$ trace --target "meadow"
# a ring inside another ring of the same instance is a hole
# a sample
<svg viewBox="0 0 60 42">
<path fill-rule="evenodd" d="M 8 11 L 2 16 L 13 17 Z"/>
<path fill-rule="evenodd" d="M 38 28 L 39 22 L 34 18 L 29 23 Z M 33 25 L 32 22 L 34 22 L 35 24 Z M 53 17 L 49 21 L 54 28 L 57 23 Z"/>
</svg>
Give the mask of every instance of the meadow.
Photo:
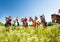
<svg viewBox="0 0 60 42">
<path fill-rule="evenodd" d="M 30 26 L 26 28 L 22 27 L 23 26 L 16 27 L 12 26 L 8 27 L 0 26 L 0 42 L 60 42 L 60 25 L 52 25 L 54 26 L 49 26 L 46 28 L 40 27 L 40 26 L 37 28 L 33 28 L 35 27 Z"/>
</svg>

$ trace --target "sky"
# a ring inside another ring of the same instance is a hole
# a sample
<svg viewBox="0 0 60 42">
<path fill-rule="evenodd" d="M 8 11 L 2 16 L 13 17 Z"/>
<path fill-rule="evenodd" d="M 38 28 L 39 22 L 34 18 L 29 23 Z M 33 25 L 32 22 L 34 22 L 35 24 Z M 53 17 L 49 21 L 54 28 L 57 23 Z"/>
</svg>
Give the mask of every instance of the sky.
<svg viewBox="0 0 60 42">
<path fill-rule="evenodd" d="M 25 17 L 29 18 L 30 16 L 34 18 L 36 16 L 39 18 L 43 13 L 45 16 L 45 18 L 47 22 L 51 21 L 51 14 L 56 13 L 58 13 L 58 9 L 60 9 L 60 0 L 0 0 L 0 22 L 6 23 L 5 22 L 5 17 L 12 16 L 10 17 L 15 18 L 17 15 L 19 18 L 19 23 L 21 20 L 21 18 Z"/>
</svg>

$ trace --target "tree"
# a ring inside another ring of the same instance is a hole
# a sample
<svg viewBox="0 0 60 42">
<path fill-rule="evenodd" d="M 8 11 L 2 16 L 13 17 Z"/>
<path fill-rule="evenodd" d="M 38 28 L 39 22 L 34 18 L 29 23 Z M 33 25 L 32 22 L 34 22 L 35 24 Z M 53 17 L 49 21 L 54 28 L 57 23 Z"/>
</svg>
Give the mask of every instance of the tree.
<svg viewBox="0 0 60 42">
<path fill-rule="evenodd" d="M 51 22 L 48 22 L 48 26 L 50 26 L 55 25 Z"/>
</svg>

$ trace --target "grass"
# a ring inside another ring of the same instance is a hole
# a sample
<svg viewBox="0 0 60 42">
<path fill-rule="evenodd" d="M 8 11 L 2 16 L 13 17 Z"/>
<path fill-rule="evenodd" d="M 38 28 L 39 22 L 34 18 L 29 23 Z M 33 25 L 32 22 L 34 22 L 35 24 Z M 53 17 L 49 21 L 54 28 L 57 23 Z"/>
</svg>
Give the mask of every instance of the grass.
<svg viewBox="0 0 60 42">
<path fill-rule="evenodd" d="M 60 42 L 60 25 L 56 25 L 52 26 L 48 26 L 47 28 L 40 27 L 36 28 L 34 28 L 31 26 L 30 26 L 27 28 L 23 28 L 22 26 L 16 27 L 10 26 L 12 27 L 5 28 L 4 26 L 0 26 L 0 42 Z"/>
</svg>

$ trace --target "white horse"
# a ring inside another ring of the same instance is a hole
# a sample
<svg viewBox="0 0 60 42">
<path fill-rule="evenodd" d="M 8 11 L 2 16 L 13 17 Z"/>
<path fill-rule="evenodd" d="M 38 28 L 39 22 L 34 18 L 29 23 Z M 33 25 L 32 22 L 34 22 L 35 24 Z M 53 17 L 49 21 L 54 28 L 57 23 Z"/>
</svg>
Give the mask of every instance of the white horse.
<svg viewBox="0 0 60 42">
<path fill-rule="evenodd" d="M 14 26 L 18 26 L 19 24 L 18 19 L 17 18 L 13 20 L 14 24 Z"/>
</svg>

